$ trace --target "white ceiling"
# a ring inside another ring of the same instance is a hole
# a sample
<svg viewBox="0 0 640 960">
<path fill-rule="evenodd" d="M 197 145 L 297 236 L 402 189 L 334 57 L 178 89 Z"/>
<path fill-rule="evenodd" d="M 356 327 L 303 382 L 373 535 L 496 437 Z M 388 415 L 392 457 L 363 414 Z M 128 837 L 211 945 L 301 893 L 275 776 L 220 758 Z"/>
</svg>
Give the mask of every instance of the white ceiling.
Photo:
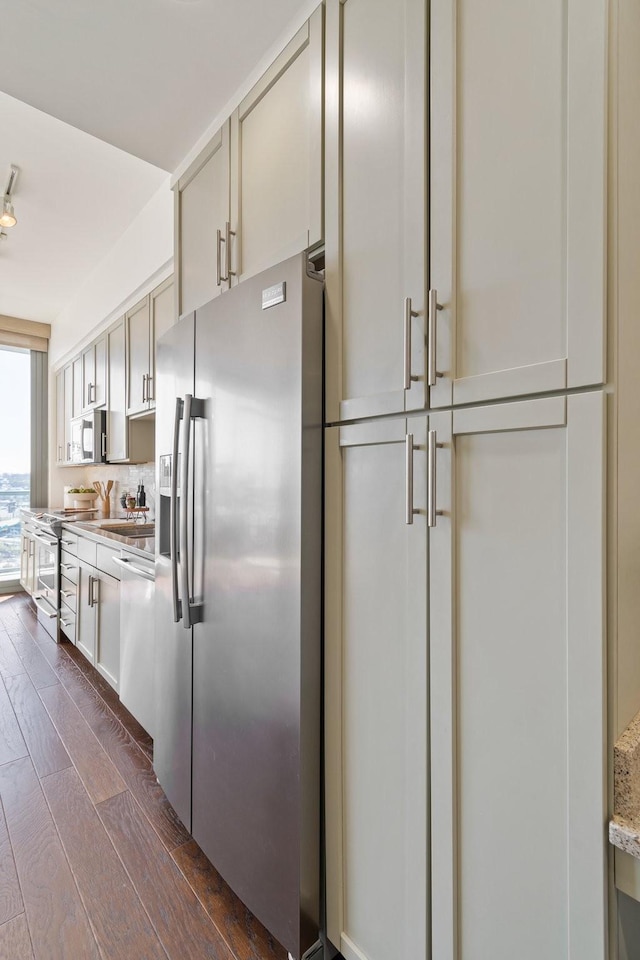
<svg viewBox="0 0 640 960">
<path fill-rule="evenodd" d="M 164 182 L 169 190 L 166 172 L 0 92 L 0 194 L 4 192 L 12 162 L 20 169 L 13 195 L 17 225 L 6 229 L 7 239 L 0 241 L 0 314 L 51 323 L 94 268 L 107 254 L 129 225 Z"/>
<path fill-rule="evenodd" d="M 3 39 L 0 61 L 0 90 L 171 172 L 271 46 L 277 41 L 304 3 L 300 0 L 63 0 L 0 0 L 0 27 Z"/>
<path fill-rule="evenodd" d="M 51 323 L 134 219 L 266 55 L 310 4 L 308 0 L 54 0 L 0 0 L 0 21 L 3 40 L 0 62 L 0 196 L 4 190 L 11 162 L 21 169 L 14 196 L 17 224 L 0 243 L 0 313 Z"/>
</svg>

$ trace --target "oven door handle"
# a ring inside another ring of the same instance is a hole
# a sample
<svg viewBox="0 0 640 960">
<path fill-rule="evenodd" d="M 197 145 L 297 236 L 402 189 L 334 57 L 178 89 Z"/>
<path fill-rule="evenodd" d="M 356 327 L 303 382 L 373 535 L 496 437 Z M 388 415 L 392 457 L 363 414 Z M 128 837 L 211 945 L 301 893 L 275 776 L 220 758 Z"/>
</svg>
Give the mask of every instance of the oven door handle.
<svg viewBox="0 0 640 960">
<path fill-rule="evenodd" d="M 47 618 L 52 619 L 57 618 L 58 614 L 57 611 L 51 612 L 38 601 L 42 599 L 39 595 L 35 595 L 31 598 L 34 600 L 36 606 Z"/>
<path fill-rule="evenodd" d="M 32 534 L 32 535 L 36 541 L 48 547 L 53 550 L 57 548 L 59 542 L 57 539 L 51 540 L 40 534 L 36 534 Z"/>
</svg>

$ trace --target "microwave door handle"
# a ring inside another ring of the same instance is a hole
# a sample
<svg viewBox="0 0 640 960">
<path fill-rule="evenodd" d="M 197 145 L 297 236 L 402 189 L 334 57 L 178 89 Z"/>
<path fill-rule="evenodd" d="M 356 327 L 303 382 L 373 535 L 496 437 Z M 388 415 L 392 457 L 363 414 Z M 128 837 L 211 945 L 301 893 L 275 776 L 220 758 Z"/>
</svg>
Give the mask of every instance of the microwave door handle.
<svg viewBox="0 0 640 960">
<path fill-rule="evenodd" d="M 182 616 L 182 604 L 179 597 L 178 580 L 177 531 L 178 508 L 177 503 L 179 442 L 180 422 L 183 418 L 184 402 L 181 398 L 176 398 L 172 455 L 170 503 L 170 555 L 174 622 L 178 623 Z"/>
</svg>

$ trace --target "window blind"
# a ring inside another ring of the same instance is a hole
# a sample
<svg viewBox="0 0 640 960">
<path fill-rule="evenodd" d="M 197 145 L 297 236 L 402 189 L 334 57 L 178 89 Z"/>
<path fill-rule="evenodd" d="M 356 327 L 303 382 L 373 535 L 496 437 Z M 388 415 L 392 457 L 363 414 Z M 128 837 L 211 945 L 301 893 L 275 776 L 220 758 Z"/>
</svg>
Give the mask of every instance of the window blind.
<svg viewBox="0 0 640 960">
<path fill-rule="evenodd" d="M 48 349 L 48 343 L 51 333 L 51 328 L 49 324 L 41 323 L 8 316 L 0 314 L 0 346 L 20 347 L 46 353 Z"/>
</svg>

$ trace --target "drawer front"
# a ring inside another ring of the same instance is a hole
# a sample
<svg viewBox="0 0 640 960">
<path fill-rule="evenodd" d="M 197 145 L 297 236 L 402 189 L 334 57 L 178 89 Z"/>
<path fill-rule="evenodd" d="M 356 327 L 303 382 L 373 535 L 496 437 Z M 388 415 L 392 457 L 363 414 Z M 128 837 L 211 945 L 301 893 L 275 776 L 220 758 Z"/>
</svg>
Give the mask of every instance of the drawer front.
<svg viewBox="0 0 640 960">
<path fill-rule="evenodd" d="M 78 565 L 77 558 L 72 554 L 63 551 L 61 555 L 61 561 L 60 563 L 61 575 L 76 585 L 78 581 Z"/>
<path fill-rule="evenodd" d="M 77 609 L 77 589 L 75 581 L 70 580 L 63 574 L 61 574 L 60 582 L 61 602 L 74 611 Z"/>
<path fill-rule="evenodd" d="M 93 566 L 96 566 L 97 548 L 97 543 L 94 541 L 84 537 L 79 537 L 77 545 L 77 555 L 79 559 Z"/>
<path fill-rule="evenodd" d="M 77 556 L 78 548 L 78 537 L 76 533 L 71 533 L 67 530 L 63 528 L 61 538 L 61 546 L 62 550 L 74 555 Z"/>
<path fill-rule="evenodd" d="M 63 602 L 61 605 L 59 621 L 60 626 L 60 630 L 67 638 L 71 642 L 75 644 L 76 642 L 76 614 Z"/>
<path fill-rule="evenodd" d="M 101 571 L 116 579 L 120 580 L 120 569 L 117 565 L 113 563 L 113 557 L 120 557 L 120 549 L 115 549 L 101 544 L 97 544 L 97 560 L 96 565 Z"/>
</svg>

